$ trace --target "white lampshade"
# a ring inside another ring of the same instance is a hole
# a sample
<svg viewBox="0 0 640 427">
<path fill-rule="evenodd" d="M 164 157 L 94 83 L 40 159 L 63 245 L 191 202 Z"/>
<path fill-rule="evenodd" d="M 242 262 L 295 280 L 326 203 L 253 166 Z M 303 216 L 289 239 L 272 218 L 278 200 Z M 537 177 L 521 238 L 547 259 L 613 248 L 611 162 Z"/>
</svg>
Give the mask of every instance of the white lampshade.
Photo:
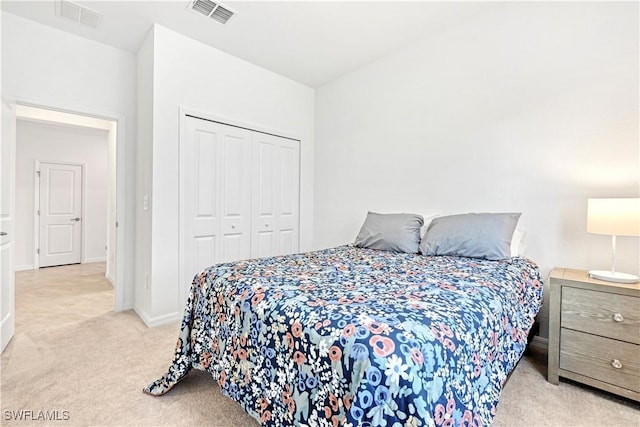
<svg viewBox="0 0 640 427">
<path fill-rule="evenodd" d="M 598 199 L 588 199 L 587 218 L 587 233 L 602 234 L 616 236 L 640 236 L 640 198 L 600 198 Z"/>
<path fill-rule="evenodd" d="M 595 234 L 603 234 L 612 236 L 612 265 L 610 271 L 598 270 L 590 270 L 589 273 L 591 277 L 602 280 L 621 283 L 637 283 L 638 277 L 631 274 L 616 272 L 615 267 L 616 236 L 640 236 L 640 198 L 605 198 L 603 199 L 588 199 L 587 216 L 587 232 Z"/>
</svg>

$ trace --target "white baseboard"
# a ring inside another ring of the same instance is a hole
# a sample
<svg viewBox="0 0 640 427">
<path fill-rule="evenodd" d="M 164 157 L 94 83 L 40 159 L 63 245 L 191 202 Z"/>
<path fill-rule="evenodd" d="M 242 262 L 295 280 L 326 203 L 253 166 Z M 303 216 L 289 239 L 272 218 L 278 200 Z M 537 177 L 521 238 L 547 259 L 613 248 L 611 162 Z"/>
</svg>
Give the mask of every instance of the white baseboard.
<svg viewBox="0 0 640 427">
<path fill-rule="evenodd" d="M 134 305 L 133 308 L 134 311 L 140 318 L 145 324 L 146 326 L 151 328 L 160 326 L 181 320 L 182 317 L 180 313 L 176 312 L 160 316 L 154 317 L 150 317 L 143 311 L 138 307 Z"/>
<path fill-rule="evenodd" d="M 112 286 L 113 287 L 115 288 L 115 279 L 109 274 L 107 273 L 106 272 L 105 277 L 109 282 Z"/>
<path fill-rule="evenodd" d="M 4 350 L 14 335 L 15 330 L 14 315 L 3 318 L 0 327 L 0 353 Z"/>
<path fill-rule="evenodd" d="M 14 271 L 20 271 L 33 270 L 37 268 L 33 265 L 23 265 L 19 266 L 14 266 Z M 105 262 L 107 258 L 101 257 L 103 258 L 89 258 L 84 260 L 83 263 Z M 114 285 L 115 281 L 112 278 L 108 277 L 106 278 Z"/>
</svg>

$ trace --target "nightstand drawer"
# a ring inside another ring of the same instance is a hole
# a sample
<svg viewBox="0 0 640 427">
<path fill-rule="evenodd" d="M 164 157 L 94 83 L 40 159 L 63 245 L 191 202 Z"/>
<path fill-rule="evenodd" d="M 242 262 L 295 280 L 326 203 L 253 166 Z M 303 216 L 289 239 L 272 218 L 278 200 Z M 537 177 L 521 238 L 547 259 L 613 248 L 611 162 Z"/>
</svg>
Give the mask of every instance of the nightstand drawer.
<svg viewBox="0 0 640 427">
<path fill-rule="evenodd" d="M 588 377 L 611 384 L 636 392 L 640 392 L 640 346 L 611 339 L 563 328 L 561 332 L 560 347 L 560 369 L 573 372 Z"/>
<path fill-rule="evenodd" d="M 564 286 L 562 290 L 561 303 L 561 327 L 608 337 L 623 341 L 640 344 L 640 298 L 629 296 Z"/>
</svg>

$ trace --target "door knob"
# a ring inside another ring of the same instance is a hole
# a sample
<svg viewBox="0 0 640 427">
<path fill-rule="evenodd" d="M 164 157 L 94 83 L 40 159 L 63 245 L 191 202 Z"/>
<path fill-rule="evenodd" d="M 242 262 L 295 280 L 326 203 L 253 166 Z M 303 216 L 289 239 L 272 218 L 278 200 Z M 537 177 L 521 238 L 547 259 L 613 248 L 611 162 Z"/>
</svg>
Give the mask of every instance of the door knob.
<svg viewBox="0 0 640 427">
<path fill-rule="evenodd" d="M 70 219 L 70 221 L 74 221 L 77 222 L 81 220 L 79 219 L 81 218 L 78 217 Z"/>
<path fill-rule="evenodd" d="M 3 231 L 1 233 L 0 231 L 0 236 L 5 236 L 9 233 Z"/>
</svg>

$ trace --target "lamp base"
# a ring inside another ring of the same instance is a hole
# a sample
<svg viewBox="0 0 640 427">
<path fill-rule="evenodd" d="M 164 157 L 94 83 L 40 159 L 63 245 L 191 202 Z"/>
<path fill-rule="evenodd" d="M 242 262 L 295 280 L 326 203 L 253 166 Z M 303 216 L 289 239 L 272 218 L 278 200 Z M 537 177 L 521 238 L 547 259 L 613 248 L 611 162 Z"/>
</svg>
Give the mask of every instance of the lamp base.
<svg viewBox="0 0 640 427">
<path fill-rule="evenodd" d="M 631 274 L 601 270 L 590 270 L 588 275 L 592 278 L 612 282 L 620 283 L 633 284 L 638 282 L 639 277 Z"/>
</svg>

